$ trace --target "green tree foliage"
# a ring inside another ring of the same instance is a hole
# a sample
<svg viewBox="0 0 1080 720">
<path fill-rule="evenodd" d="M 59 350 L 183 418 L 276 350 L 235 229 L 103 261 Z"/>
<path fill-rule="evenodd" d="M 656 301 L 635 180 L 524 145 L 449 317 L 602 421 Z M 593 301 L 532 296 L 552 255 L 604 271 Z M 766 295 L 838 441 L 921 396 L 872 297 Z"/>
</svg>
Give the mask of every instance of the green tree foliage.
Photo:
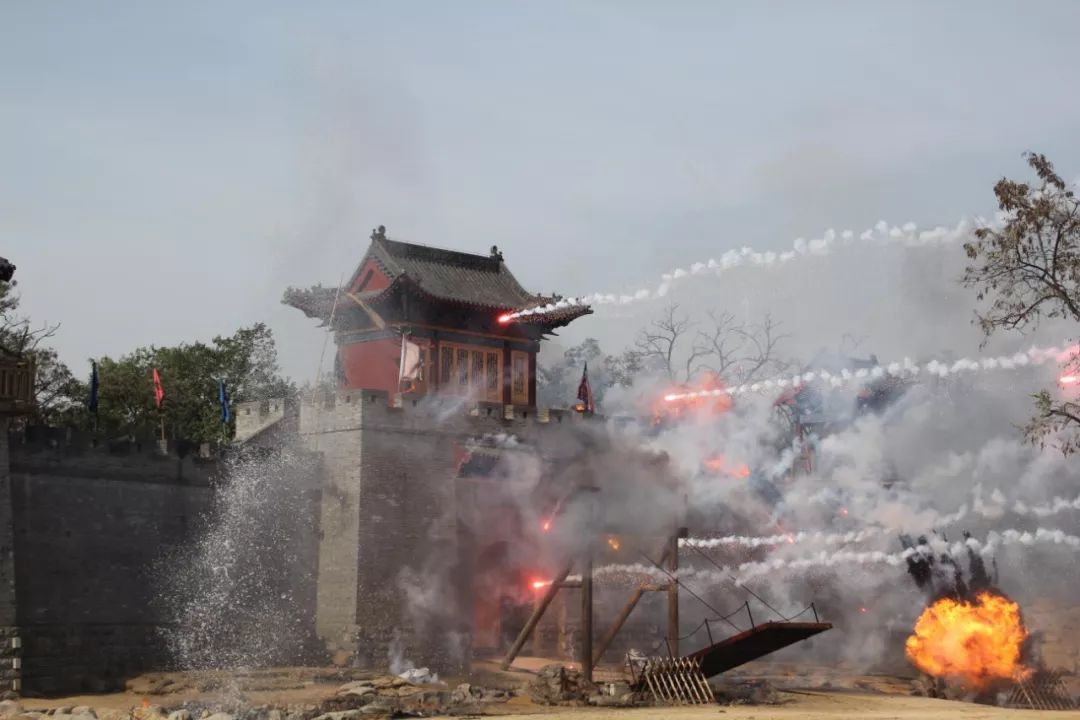
<svg viewBox="0 0 1080 720">
<path fill-rule="evenodd" d="M 0 283 L 0 354 L 33 361 L 35 368 L 35 405 L 33 415 L 20 421 L 32 424 L 85 428 L 93 427 L 110 436 L 152 436 L 159 432 L 161 417 L 168 437 L 196 442 L 217 442 L 232 437 L 233 427 L 222 427 L 217 382 L 224 379 L 232 402 L 265 401 L 274 398 L 294 399 L 297 391 L 293 383 L 280 375 L 272 331 L 261 323 L 240 329 L 230 336 L 216 337 L 209 343 L 187 343 L 172 347 L 140 348 L 117 359 L 103 357 L 98 360 L 99 396 L 97 417 L 91 417 L 86 408 L 90 393 L 88 368 L 86 378 L 78 379 L 44 342 L 55 334 L 59 326 L 36 325 L 18 312 L 19 300 L 14 283 Z M 153 368 L 158 368 L 166 395 L 161 414 L 156 408 L 151 374 Z"/>
<path fill-rule="evenodd" d="M 118 359 L 103 357 L 98 361 L 99 381 L 99 410 L 96 420 L 99 430 L 113 436 L 151 436 L 159 432 L 159 413 L 155 405 L 152 370 L 158 368 L 165 396 L 161 412 L 167 437 L 195 442 L 217 442 L 231 437 L 234 427 L 222 427 L 217 382 L 224 379 L 232 402 L 267 401 L 271 398 L 294 399 L 297 391 L 293 383 L 280 375 L 272 331 L 261 322 L 224 337 L 216 337 L 209 343 L 187 343 L 172 347 L 141 348 Z"/>
<path fill-rule="evenodd" d="M 1057 318 L 1080 322 L 1080 202 L 1044 155 L 1029 153 L 1025 157 L 1039 180 L 1035 185 L 1003 178 L 993 188 L 1005 220 L 1001 227 L 982 226 L 975 231 L 976 239 L 963 246 L 971 263 L 966 267 L 962 280 L 965 286 L 976 290 L 978 300 L 987 302 L 988 306 L 977 311 L 978 321 L 987 337 L 1000 330 L 1021 330 L 1038 325 L 1045 318 Z M 1080 441 L 1080 404 L 1045 390 L 1035 395 L 1036 414 L 1026 426 L 1025 433 L 1031 441 L 1044 444 L 1049 440 L 1067 454 L 1076 450 Z M 1070 364 L 1073 371 L 1080 370 L 1074 359 Z"/>
</svg>

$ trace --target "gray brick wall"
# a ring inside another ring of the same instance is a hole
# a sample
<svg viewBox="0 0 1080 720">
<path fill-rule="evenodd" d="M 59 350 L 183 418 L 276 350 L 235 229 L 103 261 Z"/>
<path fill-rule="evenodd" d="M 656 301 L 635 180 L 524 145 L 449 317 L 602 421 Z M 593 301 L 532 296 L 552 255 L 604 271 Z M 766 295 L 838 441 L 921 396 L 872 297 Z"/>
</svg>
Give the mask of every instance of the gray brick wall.
<svg viewBox="0 0 1080 720">
<path fill-rule="evenodd" d="M 0 689 L 19 691 L 21 686 L 20 647 L 21 642 L 17 625 L 14 535 L 14 517 L 12 505 L 11 480 L 8 458 L 8 418 L 0 415 Z"/>
<path fill-rule="evenodd" d="M 128 674 L 168 663 L 160 628 L 171 622 L 166 609 L 155 599 L 154 564 L 168 549 L 188 541 L 198 517 L 206 512 L 210 504 L 209 466 L 199 466 L 192 460 L 141 454 L 112 454 L 102 448 L 16 446 L 10 455 L 8 480 L 3 484 L 9 495 L 14 554 L 15 608 L 21 642 L 22 688 L 24 692 L 99 691 L 119 686 Z"/>
<path fill-rule="evenodd" d="M 385 665 L 396 638 L 403 657 L 450 673 L 468 662 L 472 599 L 469 539 L 458 531 L 454 447 L 488 435 L 514 433 L 522 443 L 557 442 L 559 428 L 569 428 L 582 420 L 577 414 L 435 398 L 421 400 L 370 391 L 349 391 L 302 405 L 299 426 L 308 448 L 322 455 L 323 480 L 317 625 L 320 637 L 336 650 L 362 665 Z"/>
</svg>

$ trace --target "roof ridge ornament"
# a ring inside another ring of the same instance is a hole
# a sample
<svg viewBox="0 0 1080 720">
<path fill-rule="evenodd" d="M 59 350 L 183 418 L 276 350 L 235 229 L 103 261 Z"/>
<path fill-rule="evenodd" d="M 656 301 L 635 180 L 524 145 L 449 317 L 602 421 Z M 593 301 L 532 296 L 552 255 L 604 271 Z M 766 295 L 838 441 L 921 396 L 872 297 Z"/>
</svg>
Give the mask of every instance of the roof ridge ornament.
<svg viewBox="0 0 1080 720">
<path fill-rule="evenodd" d="M 500 251 L 496 245 L 492 245 L 490 252 L 490 257 L 500 262 L 502 262 L 504 259 L 503 253 Z"/>
<path fill-rule="evenodd" d="M 373 241 L 382 240 L 386 240 L 386 229 L 384 225 L 379 225 L 377 228 L 373 229 L 370 239 Z"/>
</svg>

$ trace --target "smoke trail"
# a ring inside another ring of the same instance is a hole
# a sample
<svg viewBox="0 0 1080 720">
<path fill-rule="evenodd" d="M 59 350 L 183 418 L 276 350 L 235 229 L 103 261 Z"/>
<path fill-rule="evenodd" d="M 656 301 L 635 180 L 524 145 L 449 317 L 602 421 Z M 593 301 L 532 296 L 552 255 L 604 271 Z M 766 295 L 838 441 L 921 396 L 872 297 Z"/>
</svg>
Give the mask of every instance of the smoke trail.
<svg viewBox="0 0 1080 720">
<path fill-rule="evenodd" d="M 1032 516 L 1040 518 L 1049 517 L 1064 512 L 1074 510 L 1080 510 L 1080 495 L 1074 498 L 1055 497 L 1043 504 L 1031 506 L 1019 499 L 1008 505 L 1003 495 L 996 489 L 991 495 L 992 505 L 983 503 L 976 487 L 976 502 L 974 508 L 976 513 L 988 518 L 997 518 L 1008 512 L 1024 516 Z"/>
<path fill-rule="evenodd" d="M 829 567 L 844 565 L 886 564 L 892 566 L 900 566 L 909 558 L 921 552 L 945 552 L 950 555 L 959 555 L 969 548 L 985 556 L 992 555 L 999 547 L 1006 546 L 1064 545 L 1074 550 L 1080 550 L 1080 537 L 1055 529 L 1039 528 L 1034 532 L 1011 529 L 989 532 L 985 542 L 972 538 L 949 545 L 943 541 L 932 541 L 925 551 L 917 547 L 894 553 L 878 551 L 856 552 L 844 550 L 832 553 L 821 552 L 816 555 L 792 560 L 780 558 L 765 561 L 744 563 L 729 570 L 741 581 L 772 573 L 782 569 L 807 569 L 813 567 Z M 703 571 L 706 577 L 713 571 Z"/>
<path fill-rule="evenodd" d="M 699 398 L 767 392 L 801 387 L 814 382 L 826 383 L 833 387 L 839 387 L 852 382 L 886 378 L 911 378 L 923 373 L 943 378 L 951 375 L 999 370 L 1010 370 L 1030 366 L 1038 366 L 1052 361 L 1062 363 L 1080 354 L 1080 345 L 1069 345 L 1064 347 L 1042 348 L 1035 346 L 1018 353 L 978 359 L 962 358 L 950 363 L 934 360 L 921 364 L 916 363 L 909 358 L 871 368 L 861 368 L 853 371 L 845 369 L 836 374 L 827 370 L 811 371 L 787 377 L 780 377 L 730 387 L 664 395 L 664 399 L 669 402 Z"/>
<path fill-rule="evenodd" d="M 654 288 L 643 288 L 624 294 L 599 293 L 564 299 L 554 303 L 510 313 L 501 317 L 500 321 L 506 323 L 519 318 L 548 313 L 570 307 L 585 305 L 623 305 L 665 297 L 675 283 L 690 277 L 713 274 L 718 276 L 729 270 L 740 267 L 768 267 L 782 265 L 799 258 L 830 255 L 838 249 L 860 243 L 921 247 L 951 244 L 974 237 L 973 230 L 985 222 L 980 218 L 974 223 L 962 218 L 955 227 L 938 227 L 920 231 L 912 221 L 899 227 L 880 221 L 873 227 L 858 234 L 849 229 L 838 233 L 830 228 L 820 238 L 808 240 L 801 238 L 795 239 L 790 250 L 761 252 L 748 247 L 726 251 L 718 260 L 713 258 L 691 264 L 688 269 L 678 268 L 661 275 L 661 283 Z"/>
<path fill-rule="evenodd" d="M 822 531 L 785 533 L 763 536 L 730 535 L 712 538 L 687 538 L 680 540 L 680 547 L 692 547 L 703 549 L 730 546 L 754 548 L 793 544 L 822 544 L 826 545 L 853 544 L 903 529 L 872 526 L 855 531 L 827 533 Z M 979 487 L 974 490 L 975 498 L 970 508 L 965 504 L 954 512 L 940 516 L 932 523 L 933 527 L 944 528 L 955 524 L 971 514 L 990 519 L 998 519 L 1007 513 L 1044 518 L 1067 511 L 1080 510 L 1080 496 L 1073 498 L 1056 497 L 1043 504 L 1031 506 L 1017 499 L 1010 506 L 1000 490 L 994 490 L 990 497 L 993 504 L 987 504 L 982 499 Z M 918 530 L 930 530 L 929 526 Z"/>
<path fill-rule="evenodd" d="M 1071 535 L 1057 529 L 1038 528 L 1034 532 L 1015 529 L 989 532 L 985 541 L 970 538 L 961 542 L 948 543 L 939 539 L 931 539 L 927 544 L 892 553 L 878 550 L 860 551 L 840 550 L 829 553 L 825 551 L 798 558 L 777 558 L 761 561 L 753 561 L 718 569 L 680 568 L 675 574 L 679 579 L 690 578 L 708 583 L 728 582 L 733 576 L 742 581 L 783 570 L 798 570 L 822 567 L 883 564 L 895 567 L 905 564 L 908 559 L 919 554 L 943 553 L 958 555 L 971 549 L 983 555 L 991 555 L 1001 546 L 1061 545 L 1080 551 L 1080 536 Z M 658 580 L 670 580 L 670 573 L 637 562 L 636 564 L 613 564 L 597 567 L 593 574 L 599 578 L 621 579 L 646 577 Z"/>
<path fill-rule="evenodd" d="M 751 548 L 787 544 L 820 543 L 828 545 L 858 543 L 872 537 L 876 537 L 889 531 L 882 527 L 871 527 L 862 530 L 843 533 L 826 533 L 821 531 L 788 533 L 757 537 L 733 535 L 715 538 L 688 538 L 680 540 L 680 547 L 692 547 L 704 549 L 732 545 Z"/>
</svg>

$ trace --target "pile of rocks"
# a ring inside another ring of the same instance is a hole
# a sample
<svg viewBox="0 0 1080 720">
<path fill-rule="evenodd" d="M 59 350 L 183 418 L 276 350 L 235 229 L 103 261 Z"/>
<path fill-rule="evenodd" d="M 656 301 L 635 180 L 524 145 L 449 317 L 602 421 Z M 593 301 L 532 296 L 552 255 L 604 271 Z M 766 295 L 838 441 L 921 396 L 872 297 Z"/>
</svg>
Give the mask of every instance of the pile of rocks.
<svg viewBox="0 0 1080 720">
<path fill-rule="evenodd" d="M 610 707 L 626 707 L 647 704 L 645 696 L 633 692 L 629 684 L 623 681 L 602 683 L 586 682 L 578 670 L 558 664 L 552 664 L 542 667 L 528 689 L 529 697 L 537 704 L 550 705 L 590 705 Z"/>
<path fill-rule="evenodd" d="M 7 720 L 60 720 L 98 720 L 97 715 L 93 708 L 86 706 L 63 707 L 41 711 L 26 710 L 19 702 L 12 700 L 0 701 L 0 718 Z"/>
<path fill-rule="evenodd" d="M 29 711 L 17 701 L 0 701 L 0 720 L 356 720 L 389 717 L 423 717 L 448 714 L 479 714 L 485 704 L 506 702 L 514 695 L 510 691 L 484 688 L 476 685 L 461 684 L 452 690 L 444 684 L 427 681 L 423 684 L 416 684 L 394 675 L 373 675 L 366 679 L 351 681 L 338 688 L 334 695 L 317 704 L 288 705 L 281 707 L 266 705 L 251 705 L 238 701 L 228 705 L 187 703 L 179 707 L 168 708 L 147 703 L 127 711 L 110 710 L 97 712 L 89 706 L 64 707 L 42 711 Z"/>
<path fill-rule="evenodd" d="M 774 685 L 768 681 L 759 679 L 739 680 L 719 678 L 710 682 L 717 702 L 726 705 L 772 705 L 781 704 L 783 700 Z"/>
<path fill-rule="evenodd" d="M 534 703 L 546 705 L 584 704 L 587 699 L 598 692 L 597 685 L 586 681 L 578 670 L 558 664 L 550 664 L 541 668 L 536 677 L 529 686 L 528 693 Z"/>
<path fill-rule="evenodd" d="M 426 716 L 466 711 L 475 712 L 482 704 L 507 702 L 513 694 L 505 690 L 489 689 L 464 683 L 451 690 L 443 684 L 428 682 L 418 685 L 397 676 L 386 675 L 351 682 L 340 687 L 334 696 L 321 705 L 322 713 L 316 716 L 312 720 L 351 720 L 362 717 L 382 714 L 398 716 Z"/>
</svg>

